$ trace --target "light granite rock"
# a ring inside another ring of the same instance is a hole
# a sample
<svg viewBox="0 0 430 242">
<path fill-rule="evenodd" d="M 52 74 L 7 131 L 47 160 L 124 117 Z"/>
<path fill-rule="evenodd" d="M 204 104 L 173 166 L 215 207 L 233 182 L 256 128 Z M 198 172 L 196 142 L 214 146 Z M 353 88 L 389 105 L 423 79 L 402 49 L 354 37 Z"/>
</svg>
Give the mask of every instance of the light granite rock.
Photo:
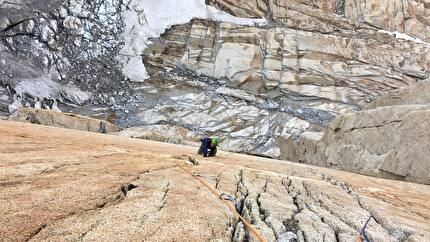
<svg viewBox="0 0 430 242">
<path fill-rule="evenodd" d="M 325 131 L 323 136 L 306 132 L 298 136 L 281 137 L 281 157 L 293 161 L 333 168 L 374 176 L 430 184 L 430 172 L 428 146 L 430 139 L 428 132 L 430 105 L 428 98 L 429 82 L 422 82 L 413 87 L 389 93 L 367 107 L 365 111 L 338 116 Z"/>
<path fill-rule="evenodd" d="M 94 132 L 101 133 L 105 133 L 118 132 L 119 128 L 112 124 L 106 121 L 91 118 L 67 113 L 56 112 L 54 111 L 43 109 L 23 108 L 19 108 L 9 119 L 13 121 L 27 122 L 30 123 L 64 128 L 71 129 Z"/>
<path fill-rule="evenodd" d="M 366 106 L 365 110 L 366 109 L 370 110 L 379 107 L 389 106 L 404 105 L 430 105 L 430 80 L 426 81 L 418 83 L 412 87 L 408 88 L 404 88 L 392 91 L 380 97 L 370 104 Z"/>
<path fill-rule="evenodd" d="M 430 184 L 430 165 L 429 161 L 430 153 L 428 146 L 430 134 L 430 107 L 426 110 L 418 111 L 408 113 L 402 122 L 400 129 L 400 135 L 396 148 L 389 152 L 381 165 L 380 170 L 384 173 L 392 174 L 403 178 L 407 181 L 416 182 L 426 184 Z"/>
<path fill-rule="evenodd" d="M 326 159 L 324 152 L 325 148 L 321 140 L 324 134 L 323 132 L 304 132 L 297 137 L 293 136 L 285 137 L 281 137 L 279 142 L 280 146 L 281 159 L 288 160 L 300 163 L 305 163 L 313 165 L 325 167 L 327 158 Z"/>
<path fill-rule="evenodd" d="M 393 178 L 417 182 L 424 182 L 428 184 L 430 180 L 428 175 L 429 167 L 426 167 L 427 159 L 427 154 L 422 152 L 422 146 L 425 146 L 429 138 L 424 138 L 418 141 L 419 137 L 427 131 L 411 127 L 409 123 L 412 115 L 413 119 L 422 120 L 424 127 L 426 124 L 425 120 L 430 106 L 416 105 L 405 105 L 399 106 L 383 107 L 348 115 L 342 116 L 335 120 L 329 127 L 322 141 L 326 144 L 325 153 L 327 157 L 327 167 L 333 167 L 344 170 L 370 175 Z M 408 148 L 403 155 L 410 159 L 396 159 L 395 156 L 399 155 L 403 137 L 407 133 L 413 136 L 417 137 L 417 142 L 413 142 Z M 395 167 L 400 167 L 407 166 L 415 164 L 423 168 L 425 174 L 412 169 L 406 174 L 405 168 L 401 169 L 397 173 Z M 420 157 L 413 157 L 415 153 Z M 391 164 L 391 168 L 387 169 L 389 165 L 387 164 Z"/>
</svg>

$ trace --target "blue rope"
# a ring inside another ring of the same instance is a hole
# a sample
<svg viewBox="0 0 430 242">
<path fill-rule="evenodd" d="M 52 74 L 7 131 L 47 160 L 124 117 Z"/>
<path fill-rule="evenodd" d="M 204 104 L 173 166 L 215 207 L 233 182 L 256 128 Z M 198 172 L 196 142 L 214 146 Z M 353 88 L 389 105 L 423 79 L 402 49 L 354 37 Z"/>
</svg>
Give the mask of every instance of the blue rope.
<svg viewBox="0 0 430 242">
<path fill-rule="evenodd" d="M 368 238 L 365 232 L 366 228 L 368 224 L 372 218 L 378 223 L 379 223 L 376 219 L 376 218 L 371 215 L 370 216 L 364 225 L 361 230 L 361 237 L 365 240 L 363 241 L 370 242 L 371 242 Z"/>
<path fill-rule="evenodd" d="M 220 199 L 225 200 L 231 201 L 231 202 L 235 203 L 235 200 L 234 199 L 231 195 L 225 194 L 224 193 L 220 195 Z"/>
</svg>

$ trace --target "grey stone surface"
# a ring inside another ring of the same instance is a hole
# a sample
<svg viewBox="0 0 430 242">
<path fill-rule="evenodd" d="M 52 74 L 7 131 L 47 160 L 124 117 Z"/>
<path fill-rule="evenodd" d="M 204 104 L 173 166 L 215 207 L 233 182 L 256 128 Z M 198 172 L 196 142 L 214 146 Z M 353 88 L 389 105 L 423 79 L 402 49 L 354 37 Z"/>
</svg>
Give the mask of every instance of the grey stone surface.
<svg viewBox="0 0 430 242">
<path fill-rule="evenodd" d="M 292 137 L 281 139 L 281 150 L 282 158 L 298 162 L 339 169 L 374 176 L 430 184 L 430 158 L 428 146 L 430 142 L 429 127 L 429 117 L 430 105 L 427 94 L 429 83 L 423 82 L 409 89 L 400 90 L 386 95 L 369 106 L 367 110 L 361 112 L 339 116 L 327 128 L 323 136 L 313 133 L 304 133 L 297 137 Z"/>
<path fill-rule="evenodd" d="M 380 97 L 370 104 L 365 107 L 365 109 L 373 109 L 379 107 L 401 105 L 426 105 L 430 104 L 430 79 L 418 83 L 412 87 L 399 89 L 398 90 L 394 90 Z"/>
</svg>

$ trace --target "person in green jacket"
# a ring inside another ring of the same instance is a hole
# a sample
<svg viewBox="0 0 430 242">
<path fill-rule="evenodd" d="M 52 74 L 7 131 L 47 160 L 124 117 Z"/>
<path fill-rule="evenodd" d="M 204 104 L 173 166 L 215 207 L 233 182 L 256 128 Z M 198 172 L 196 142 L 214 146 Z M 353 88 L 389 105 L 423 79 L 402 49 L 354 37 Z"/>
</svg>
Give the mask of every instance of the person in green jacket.
<svg viewBox="0 0 430 242">
<path fill-rule="evenodd" d="M 214 137 L 208 138 L 208 137 L 206 138 L 202 138 L 201 141 L 201 145 L 199 149 L 198 154 L 202 155 L 205 157 L 211 157 L 216 155 L 217 151 L 217 147 L 219 143 L 219 139 L 218 137 Z"/>
</svg>

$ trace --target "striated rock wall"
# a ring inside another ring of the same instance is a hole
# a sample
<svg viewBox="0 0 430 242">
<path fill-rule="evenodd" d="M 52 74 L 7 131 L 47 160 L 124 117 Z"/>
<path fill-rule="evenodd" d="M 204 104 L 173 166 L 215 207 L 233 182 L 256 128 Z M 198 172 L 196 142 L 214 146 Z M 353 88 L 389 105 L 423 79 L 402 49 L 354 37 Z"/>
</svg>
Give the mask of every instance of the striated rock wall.
<svg viewBox="0 0 430 242">
<path fill-rule="evenodd" d="M 222 149 L 274 157 L 280 157 L 279 141 L 308 131 L 320 132 L 338 115 L 358 111 L 377 97 L 391 90 L 406 87 L 428 77 L 430 68 L 429 19 L 429 4 L 427 0 L 366 1 L 350 0 L 255 0 L 251 1 L 199 0 L 188 0 L 178 4 L 169 0 L 151 1 L 147 0 L 49 1 L 0 1 L 0 115 L 8 114 L 8 104 L 34 107 L 40 102 L 45 106 L 57 99 L 61 110 L 113 121 L 121 127 L 147 126 L 150 130 L 154 125 L 181 127 L 194 136 L 218 134 L 223 138 Z"/>
<path fill-rule="evenodd" d="M 375 0 L 367 1 L 347 0 L 345 3 L 345 15 L 350 19 L 371 25 L 375 27 L 392 31 L 397 31 L 417 37 L 429 43 L 430 37 L 429 31 L 430 29 L 430 2 L 427 0 L 420 0 L 416 1 L 410 0 Z"/>
<path fill-rule="evenodd" d="M 324 32 L 330 29 L 333 31 L 335 28 L 353 31 L 360 31 L 357 27 L 364 29 L 369 28 L 381 29 L 391 31 L 395 31 L 419 38 L 428 43 L 430 39 L 429 33 L 430 25 L 430 2 L 427 0 L 373 0 L 366 1 L 354 0 L 260 0 L 247 1 L 239 0 L 234 1 L 222 0 L 206 0 L 206 2 L 236 16 L 253 18 L 270 17 L 277 21 L 282 22 L 290 27 L 298 27 L 298 28 Z"/>
<path fill-rule="evenodd" d="M 336 104 L 330 112 L 339 113 L 342 108 L 363 106 L 366 100 L 370 100 L 383 93 L 394 88 L 398 88 L 416 82 L 415 78 L 423 78 L 428 76 L 428 51 L 422 52 L 422 46 L 409 46 L 402 43 L 385 44 L 392 39 L 382 36 L 385 41 L 378 42 L 371 39 L 363 38 L 343 37 L 274 27 L 269 30 L 255 27 L 241 27 L 233 24 L 202 21 L 193 21 L 186 32 L 182 28 L 174 28 L 163 35 L 158 42 L 148 49 L 145 56 L 150 64 L 166 67 L 182 65 L 201 74 L 219 79 L 225 77 L 228 81 L 226 85 L 255 94 L 266 94 L 278 90 L 285 99 L 292 95 L 299 99 L 311 98 L 315 102 Z M 241 98 L 249 102 L 253 99 Z"/>
<path fill-rule="evenodd" d="M 430 94 L 429 96 L 430 88 L 430 79 L 421 82 L 415 85 L 411 88 L 407 88 L 395 90 L 392 91 L 387 94 L 380 97 L 376 100 L 370 104 L 365 107 L 366 110 L 372 109 L 380 107 L 392 106 L 403 105 L 426 105 L 430 104 Z"/>
<path fill-rule="evenodd" d="M 200 126 L 201 129 L 213 133 L 224 133 L 225 149 L 250 153 L 257 147 L 271 147 L 269 153 L 257 153 L 275 157 L 279 152 L 278 148 L 279 141 L 292 135 L 297 135 L 306 130 L 319 131 L 331 121 L 334 116 L 359 110 L 368 103 L 385 92 L 417 83 L 418 80 L 428 77 L 430 58 L 428 44 L 397 39 L 376 27 L 353 19 L 346 12 L 351 12 L 354 6 L 349 3 L 342 3 L 335 1 L 308 2 L 280 1 L 268 2 L 262 1 L 205 1 L 238 17 L 269 18 L 269 23 L 263 26 L 243 26 L 232 23 L 219 22 L 207 20 L 193 20 L 187 24 L 174 26 L 158 38 L 153 39 L 144 53 L 144 62 L 153 79 L 162 70 L 167 70 L 181 83 L 196 87 L 195 81 L 179 70 L 178 66 L 192 71 L 195 76 L 207 83 L 206 78 L 218 80 L 216 83 L 198 85 L 199 91 L 211 100 L 212 96 L 221 94 L 255 107 L 261 112 L 248 124 L 227 123 L 219 119 L 215 130 Z M 269 116 L 277 122 L 263 121 L 258 123 L 254 120 Z M 224 127 L 228 126 L 241 132 L 239 137 Z M 201 110 L 194 115 L 201 116 Z M 209 113 L 211 119 L 218 119 Z"/>
</svg>

